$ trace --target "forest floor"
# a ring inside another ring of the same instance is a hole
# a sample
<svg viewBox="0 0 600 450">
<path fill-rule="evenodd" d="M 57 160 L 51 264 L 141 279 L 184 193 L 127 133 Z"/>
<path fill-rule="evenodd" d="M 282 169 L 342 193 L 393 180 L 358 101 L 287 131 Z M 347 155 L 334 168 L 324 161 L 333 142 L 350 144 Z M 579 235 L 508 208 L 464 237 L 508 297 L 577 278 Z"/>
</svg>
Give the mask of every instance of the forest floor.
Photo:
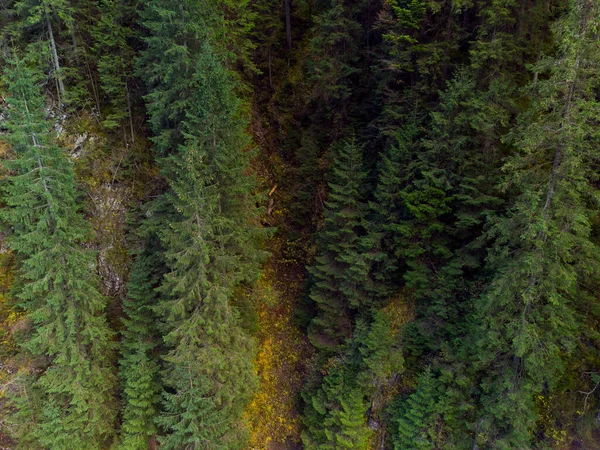
<svg viewBox="0 0 600 450">
<path fill-rule="evenodd" d="M 257 334 L 259 349 L 254 365 L 260 380 L 260 388 L 246 410 L 246 417 L 251 427 L 249 448 L 253 450 L 291 450 L 300 448 L 301 419 L 299 412 L 299 397 L 312 355 L 312 349 L 306 337 L 295 322 L 295 311 L 300 298 L 305 275 L 304 267 L 297 261 L 284 259 L 281 249 L 283 239 L 276 235 L 271 241 L 275 250 L 271 259 L 266 265 L 261 278 L 254 289 L 259 330 Z"/>
</svg>

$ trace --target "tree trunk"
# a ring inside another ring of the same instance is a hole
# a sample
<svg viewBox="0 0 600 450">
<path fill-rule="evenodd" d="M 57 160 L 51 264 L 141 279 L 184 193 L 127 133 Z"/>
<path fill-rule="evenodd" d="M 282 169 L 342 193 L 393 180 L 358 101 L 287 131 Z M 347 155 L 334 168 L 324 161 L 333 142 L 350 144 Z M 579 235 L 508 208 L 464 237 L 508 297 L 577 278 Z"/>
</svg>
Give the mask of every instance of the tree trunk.
<svg viewBox="0 0 600 450">
<path fill-rule="evenodd" d="M 46 14 L 46 20 L 49 36 L 51 49 L 55 72 L 55 77 L 58 85 L 59 95 L 59 104 L 61 104 L 61 100 L 64 96 L 65 88 L 62 80 L 59 61 L 58 56 L 57 49 L 50 20 L 48 14 Z"/>
<path fill-rule="evenodd" d="M 291 50 L 292 46 L 291 24 L 291 0 L 284 0 L 285 2 L 285 13 L 286 27 L 286 31 L 288 50 Z"/>
</svg>

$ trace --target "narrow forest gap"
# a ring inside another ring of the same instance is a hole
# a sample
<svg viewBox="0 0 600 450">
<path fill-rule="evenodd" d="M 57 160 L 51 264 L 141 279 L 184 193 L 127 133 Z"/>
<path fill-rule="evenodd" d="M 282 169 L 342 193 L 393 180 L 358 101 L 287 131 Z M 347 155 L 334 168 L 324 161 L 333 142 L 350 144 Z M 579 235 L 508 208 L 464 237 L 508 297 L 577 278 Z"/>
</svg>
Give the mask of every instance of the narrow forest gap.
<svg viewBox="0 0 600 450">
<path fill-rule="evenodd" d="M 248 448 L 254 450 L 294 450 L 300 445 L 301 417 L 298 408 L 301 390 L 305 381 L 312 352 L 310 344 L 295 322 L 296 310 L 305 278 L 305 268 L 296 261 L 286 260 L 278 247 L 285 244 L 280 236 L 276 236 L 269 241 L 269 247 L 273 255 L 263 270 L 263 274 L 254 288 L 259 330 L 257 334 L 259 346 L 255 364 L 259 379 L 259 388 L 246 409 L 245 415 L 251 426 L 250 438 Z"/>
</svg>

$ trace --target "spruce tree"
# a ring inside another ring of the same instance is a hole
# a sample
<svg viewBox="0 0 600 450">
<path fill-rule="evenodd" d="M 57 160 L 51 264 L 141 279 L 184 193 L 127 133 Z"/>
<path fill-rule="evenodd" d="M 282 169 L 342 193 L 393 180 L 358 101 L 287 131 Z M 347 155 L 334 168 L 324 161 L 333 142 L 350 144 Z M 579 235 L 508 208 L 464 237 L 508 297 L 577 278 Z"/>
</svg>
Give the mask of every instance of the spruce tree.
<svg viewBox="0 0 600 450">
<path fill-rule="evenodd" d="M 255 280 L 264 254 L 259 247 L 262 234 L 253 222 L 258 211 L 255 206 L 253 180 L 247 173 L 249 157 L 246 124 L 240 113 L 240 105 L 234 94 L 235 78 L 225 67 L 224 55 L 214 41 L 224 22 L 217 2 L 149 0 L 143 3 L 142 25 L 148 30 L 147 47 L 140 61 L 140 71 L 148 86 L 148 109 L 161 171 L 170 188 L 162 197 L 170 211 L 160 233 L 167 269 L 160 291 L 161 296 L 157 310 L 161 318 L 164 339 L 167 350 L 161 379 L 164 386 L 163 411 L 156 421 L 165 434 L 159 438 L 164 449 L 197 448 L 239 448 L 244 439 L 239 417 L 257 382 L 252 365 L 253 343 L 238 324 L 238 313 L 230 302 L 239 283 Z"/>
<path fill-rule="evenodd" d="M 407 188 L 413 176 L 411 163 L 413 152 L 413 148 L 418 147 L 417 138 L 418 134 L 417 127 L 413 124 L 408 124 L 395 132 L 396 143 L 389 146 L 380 157 L 377 184 L 372 200 L 369 204 L 371 214 L 367 222 L 367 235 L 363 238 L 366 244 L 373 250 L 370 254 L 371 264 L 370 270 L 375 281 L 373 285 L 374 293 L 383 296 L 388 296 L 397 290 L 401 284 L 403 275 L 406 270 L 406 256 L 405 252 L 408 221 L 411 217 L 409 209 L 402 195 L 403 189 Z"/>
<path fill-rule="evenodd" d="M 121 440 L 119 448 L 125 450 L 143 450 L 148 448 L 149 442 L 157 432 L 154 420 L 157 414 L 160 399 L 159 366 L 157 348 L 159 342 L 156 315 L 153 310 L 157 297 L 156 287 L 162 275 L 161 269 L 163 265 L 160 256 L 160 246 L 151 244 L 157 238 L 148 238 L 147 247 L 138 251 L 127 285 L 127 294 L 123 302 L 123 310 L 124 314 L 121 349 L 120 375 L 122 380 L 123 400 L 123 419 L 121 427 Z"/>
<path fill-rule="evenodd" d="M 14 400 L 20 412 L 15 416 L 17 435 L 21 448 L 86 449 L 105 449 L 114 434 L 116 410 L 114 394 L 116 380 L 112 368 L 113 336 L 107 324 L 105 314 L 106 299 L 99 291 L 93 252 L 82 246 L 89 235 L 89 227 L 78 210 L 72 164 L 63 150 L 54 141 L 51 125 L 46 118 L 45 99 L 39 87 L 40 72 L 15 56 L 6 69 L 4 79 L 8 87 L 8 141 L 13 147 L 15 159 L 5 163 L 12 172 L 3 193 L 7 207 L 2 210 L 2 218 L 12 228 L 9 244 L 20 260 L 22 284 L 17 293 L 20 304 L 35 326 L 22 343 L 23 350 L 31 354 L 37 367 L 27 373 L 26 388 L 20 391 L 25 395 Z M 20 422 L 27 415 L 28 421 Z"/>
<path fill-rule="evenodd" d="M 567 14 L 553 27 L 558 52 L 556 57 L 544 57 L 533 69 L 544 76 L 535 77 L 530 87 L 533 101 L 507 139 L 518 151 L 504 166 L 505 178 L 502 187 L 514 196 L 506 216 L 494 221 L 489 234 L 496 240 L 488 258 L 495 274 L 488 290 L 478 303 L 479 341 L 477 367 L 481 370 L 482 410 L 478 419 L 481 423 L 480 443 L 499 448 L 522 448 L 531 446 L 536 415 L 534 397 L 545 389 L 554 390 L 564 367 L 564 355 L 571 351 L 577 337 L 579 303 L 585 298 L 585 288 L 578 281 L 596 271 L 598 248 L 590 239 L 591 220 L 597 207 L 597 194 L 595 186 L 598 141 L 597 122 L 598 103 L 595 89 L 599 84 L 600 49 L 598 43 L 600 8 L 596 1 L 571 0 Z"/>
<path fill-rule="evenodd" d="M 386 146 L 395 144 L 395 133 L 406 123 L 420 124 L 439 103 L 439 93 L 444 89 L 454 70 L 463 60 L 463 56 L 459 50 L 461 45 L 469 36 L 468 23 L 465 23 L 465 10 L 472 6 L 469 2 L 454 2 L 447 0 L 424 1 L 420 0 L 403 1 L 399 0 L 385 0 L 382 5 L 375 27 L 381 35 L 382 43 L 373 49 L 377 56 L 376 66 L 379 70 L 375 74 L 377 81 L 376 93 L 380 107 L 378 111 L 379 115 L 374 123 L 382 135 L 392 137 Z"/>
<path fill-rule="evenodd" d="M 47 69 L 53 80 L 48 93 L 59 108 L 67 106 L 69 111 L 93 106 L 93 99 L 97 98 L 95 82 L 95 77 L 90 68 L 95 65 L 90 53 L 88 44 L 91 40 L 88 35 L 97 12 L 96 2 L 92 0 L 20 0 L 15 2 L 12 10 L 16 16 L 8 31 L 11 38 L 11 44 L 25 47 L 32 58 L 37 58 L 39 64 Z"/>
<path fill-rule="evenodd" d="M 94 40 L 93 50 L 97 57 L 97 65 L 99 85 L 106 98 L 104 104 L 109 103 L 103 122 L 104 126 L 109 129 L 117 127 L 128 117 L 132 121 L 132 104 L 130 83 L 133 75 L 134 63 L 134 53 L 130 42 L 134 34 L 130 26 L 133 21 L 137 0 L 100 0 L 98 7 L 99 19 L 91 30 L 91 34 Z"/>
<path fill-rule="evenodd" d="M 49 0 L 21 0 L 14 3 L 14 10 L 18 15 L 20 20 L 15 20 L 12 26 L 15 35 L 21 38 L 30 34 L 40 36 L 42 47 L 36 39 L 29 41 L 32 48 L 32 55 L 49 57 L 51 65 L 51 73 L 55 81 L 56 95 L 59 104 L 64 103 L 66 94 L 65 83 L 66 73 L 59 45 L 60 30 L 63 26 L 72 30 L 74 10 L 70 2 L 63 0 L 56 2 Z M 39 52 L 41 46 L 43 51 Z M 24 38 L 23 41 L 29 42 Z"/>
<path fill-rule="evenodd" d="M 397 450 L 431 450 L 436 448 L 435 424 L 439 416 L 439 411 L 437 387 L 437 381 L 432 371 L 428 368 L 419 378 L 416 391 L 405 400 L 402 405 L 398 407 L 401 414 L 397 420 L 398 432 L 394 437 L 394 448 Z"/>
<path fill-rule="evenodd" d="M 372 319 L 368 321 L 363 319 L 358 321 L 355 330 L 355 335 L 352 345 L 357 353 L 357 357 L 360 361 L 361 371 L 355 374 L 358 384 L 366 395 L 372 394 L 381 388 L 389 379 L 403 371 L 403 359 L 401 342 L 397 332 L 392 329 L 392 319 L 384 309 L 377 309 L 372 314 Z"/>
<path fill-rule="evenodd" d="M 346 449 L 367 450 L 369 445 L 369 438 L 372 432 L 368 427 L 366 423 L 366 418 L 367 404 L 360 389 L 355 388 L 351 390 L 346 390 L 340 400 L 340 409 L 331 412 L 331 417 L 325 420 L 324 424 L 326 429 L 327 442 L 319 448 L 325 449 Z"/>
<path fill-rule="evenodd" d="M 306 401 L 304 416 L 304 421 L 306 429 L 302 436 L 304 447 L 311 450 L 320 450 L 342 448 L 366 449 L 371 431 L 367 426 L 366 421 L 367 406 L 364 393 L 356 384 L 352 373 L 358 367 L 347 364 L 343 361 L 330 368 L 327 374 L 321 381 L 319 387 L 312 392 L 305 392 L 304 397 Z"/>
<path fill-rule="evenodd" d="M 309 326 L 309 336 L 313 345 L 320 349 L 330 351 L 339 349 L 351 335 L 352 327 L 351 310 L 358 308 L 367 301 L 363 287 L 368 269 L 361 247 L 361 236 L 366 207 L 364 200 L 364 181 L 366 174 L 362 167 L 362 148 L 354 139 L 334 146 L 332 150 L 336 155 L 329 186 L 331 190 L 324 211 L 325 223 L 318 237 L 319 251 L 310 270 L 312 278 L 310 297 L 315 303 L 318 313 Z"/>
<path fill-rule="evenodd" d="M 311 101 L 328 106 L 326 113 L 337 127 L 347 120 L 348 108 L 348 100 L 352 93 L 351 77 L 359 71 L 358 66 L 359 54 L 358 45 L 359 41 L 358 37 L 361 30 L 360 24 L 353 17 L 350 8 L 345 8 L 344 3 L 337 0 L 332 0 L 326 10 L 320 15 L 315 18 L 314 33 L 308 45 L 311 55 L 306 61 L 307 83 L 310 87 L 309 91 Z"/>
</svg>

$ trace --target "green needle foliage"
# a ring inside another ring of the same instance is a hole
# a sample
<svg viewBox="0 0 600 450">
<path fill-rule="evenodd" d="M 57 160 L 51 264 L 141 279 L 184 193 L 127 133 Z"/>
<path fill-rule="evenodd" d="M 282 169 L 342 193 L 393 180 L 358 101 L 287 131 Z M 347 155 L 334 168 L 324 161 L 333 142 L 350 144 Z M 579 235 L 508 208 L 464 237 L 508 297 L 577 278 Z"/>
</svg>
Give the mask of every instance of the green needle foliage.
<svg viewBox="0 0 600 450">
<path fill-rule="evenodd" d="M 85 449 L 103 449 L 113 437 L 116 414 L 115 393 L 116 381 L 113 369 L 113 334 L 108 327 L 104 313 L 106 299 L 98 290 L 94 253 L 83 246 L 89 235 L 89 227 L 78 210 L 72 165 L 63 149 L 55 143 L 40 89 L 41 75 L 24 61 L 14 56 L 3 74 L 10 94 L 8 100 L 7 139 L 14 151 L 15 159 L 5 162 L 11 172 L 4 189 L 4 197 L 7 207 L 2 210 L 2 218 L 11 228 L 9 244 L 21 261 L 20 275 L 23 281 L 16 295 L 33 326 L 22 342 L 23 351 L 30 353 L 33 366 L 25 373 L 26 383 L 14 403 L 19 411 L 15 428 L 21 448 Z"/>
<path fill-rule="evenodd" d="M 124 324 L 120 370 L 122 382 L 124 410 L 121 431 L 121 449 L 126 450 L 142 450 L 148 448 L 149 442 L 158 431 L 154 423 L 160 400 L 159 365 L 157 352 L 158 340 L 157 318 L 153 311 L 157 296 L 156 288 L 162 276 L 158 250 L 150 247 L 139 252 L 133 265 L 127 287 L 127 296 L 122 304 L 126 317 L 122 320 Z"/>
<path fill-rule="evenodd" d="M 352 327 L 351 309 L 356 309 L 368 299 L 363 294 L 362 285 L 368 272 L 366 261 L 361 252 L 361 237 L 364 217 L 366 213 L 366 204 L 362 199 L 364 195 L 363 186 L 365 175 L 362 159 L 362 148 L 354 139 L 335 145 L 336 156 L 329 185 L 331 191 L 326 203 L 324 228 L 319 232 L 320 251 L 311 269 L 312 281 L 310 296 L 316 305 L 317 314 L 310 324 L 309 335 L 313 345 L 321 349 L 332 351 L 340 348 L 351 335 Z"/>
<path fill-rule="evenodd" d="M 239 283 L 256 280 L 264 253 L 259 247 L 262 234 L 252 221 L 258 212 L 254 204 L 254 181 L 247 173 L 250 154 L 239 102 L 234 96 L 235 78 L 225 67 L 225 60 L 213 43 L 223 19 L 216 3 L 147 1 L 141 18 L 150 35 L 139 67 L 149 87 L 148 101 L 155 146 L 161 157 L 159 164 L 169 188 L 162 199 L 172 212 L 160 231 L 167 267 L 157 311 L 162 319 L 164 341 L 167 348 L 162 376 L 164 391 L 163 411 L 156 421 L 165 434 L 160 440 L 164 449 L 197 448 L 241 448 L 244 433 L 240 421 L 241 412 L 257 384 L 252 367 L 253 341 L 238 324 L 238 311 L 230 304 Z"/>
<path fill-rule="evenodd" d="M 0 447 L 31 450 L 150 450 L 278 448 L 337 449 L 533 449 L 600 448 L 600 280 L 600 154 L 600 4 L 595 0 L 3 0 L 0 4 L 0 98 L 1 217 L 0 250 L 8 258 L 0 278 L 0 426 Z M 254 287 L 266 258 L 265 246 L 274 248 L 263 279 Z M 278 229 L 272 240 L 268 231 L 261 222 Z"/>
<path fill-rule="evenodd" d="M 305 412 L 306 431 L 303 435 L 303 442 L 306 449 L 322 449 L 353 448 L 366 450 L 371 433 L 366 424 L 366 413 L 368 408 L 363 391 L 356 385 L 352 375 L 352 368 L 338 365 L 330 369 L 329 373 L 324 378 L 320 387 L 311 395 L 306 397 L 308 401 Z"/>
<path fill-rule="evenodd" d="M 433 450 L 436 446 L 436 423 L 439 417 L 438 392 L 438 384 L 431 370 L 427 369 L 421 376 L 418 381 L 417 390 L 407 398 L 399 409 L 402 413 L 397 423 L 398 429 L 398 433 L 395 437 L 394 442 L 394 448 L 397 450 L 405 449 L 416 450 Z"/>
<path fill-rule="evenodd" d="M 94 51 L 97 56 L 97 67 L 100 87 L 107 99 L 110 106 L 103 121 L 103 125 L 108 128 L 114 128 L 119 126 L 125 118 L 131 117 L 132 109 L 131 89 L 129 85 L 132 79 L 135 57 L 133 50 L 130 44 L 133 36 L 133 30 L 127 26 L 128 22 L 132 22 L 137 1 L 121 0 L 101 0 L 98 7 L 99 19 L 91 31 L 94 42 Z"/>
<path fill-rule="evenodd" d="M 599 84 L 600 47 L 597 40 L 600 23 L 600 10 L 597 3 L 585 0 L 569 1 L 569 12 L 555 25 L 554 34 L 558 49 L 557 57 L 543 57 L 534 69 L 546 75 L 529 86 L 535 99 L 507 138 L 519 151 L 503 166 L 506 177 L 503 188 L 516 190 L 507 217 L 495 222 L 491 232 L 495 240 L 489 261 L 497 271 L 488 291 L 480 302 L 481 326 L 479 362 L 485 369 L 482 383 L 484 408 L 481 417 L 487 434 L 497 448 L 529 447 L 533 436 L 532 431 L 536 418 L 533 397 L 548 388 L 554 388 L 564 370 L 564 355 L 572 351 L 578 336 L 579 310 L 585 289 L 579 282 L 597 271 L 598 246 L 591 241 L 591 221 L 597 207 L 598 194 L 593 183 L 597 178 L 596 166 L 598 143 L 597 118 L 598 106 L 596 89 Z"/>
</svg>

